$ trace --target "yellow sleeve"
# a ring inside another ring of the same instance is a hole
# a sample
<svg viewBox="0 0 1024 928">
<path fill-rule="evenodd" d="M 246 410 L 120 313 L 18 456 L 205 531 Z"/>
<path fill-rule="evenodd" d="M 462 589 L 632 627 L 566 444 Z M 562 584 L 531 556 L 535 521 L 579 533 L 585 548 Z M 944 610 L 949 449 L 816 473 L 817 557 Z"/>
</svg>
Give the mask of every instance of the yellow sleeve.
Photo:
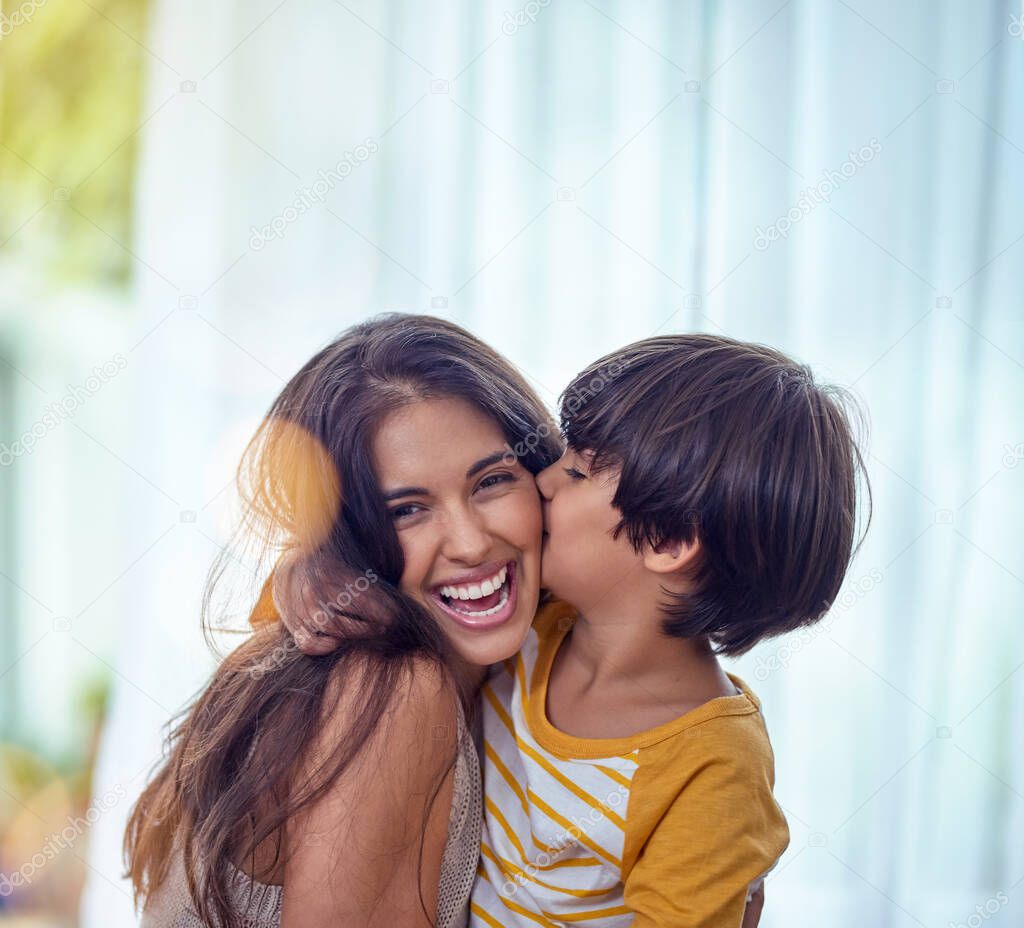
<svg viewBox="0 0 1024 928">
<path fill-rule="evenodd" d="M 740 928 L 749 885 L 772 868 L 789 843 L 788 825 L 772 794 L 774 775 L 770 744 L 748 722 L 729 732 L 730 726 L 710 724 L 699 737 L 686 739 L 691 750 L 675 758 L 675 783 L 678 790 L 680 771 L 686 780 L 670 803 L 648 802 L 648 821 L 653 820 L 657 806 L 663 806 L 624 881 L 624 904 L 635 912 L 634 928 Z M 664 783 L 666 770 L 659 779 Z"/>
<path fill-rule="evenodd" d="M 257 601 L 250 616 L 250 624 L 254 629 L 281 620 L 272 596 L 272 587 L 274 576 L 273 570 L 264 583 Z"/>
</svg>

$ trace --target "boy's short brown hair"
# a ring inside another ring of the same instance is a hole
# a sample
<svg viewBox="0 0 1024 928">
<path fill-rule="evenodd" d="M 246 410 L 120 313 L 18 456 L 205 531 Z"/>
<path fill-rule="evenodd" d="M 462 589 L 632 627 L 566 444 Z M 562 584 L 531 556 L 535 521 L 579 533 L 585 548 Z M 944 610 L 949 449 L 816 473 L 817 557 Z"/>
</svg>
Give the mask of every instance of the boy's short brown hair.
<svg viewBox="0 0 1024 928">
<path fill-rule="evenodd" d="M 853 413 L 863 425 L 861 410 L 847 390 L 815 382 L 811 370 L 772 348 L 704 333 L 649 338 L 628 346 L 595 362 L 575 378 L 560 399 L 561 425 L 570 449 L 591 454 L 593 471 L 620 470 L 614 505 L 622 514 L 614 536 L 624 531 L 635 549 L 676 541 L 699 541 L 701 549 L 689 574 L 692 592 L 668 595 L 665 632 L 676 637 L 706 637 L 719 654 L 740 655 L 761 640 L 817 621 L 826 613 L 839 591 L 855 549 L 857 486 L 862 476 L 868 493 L 870 523 L 870 488 L 849 417 Z"/>
</svg>

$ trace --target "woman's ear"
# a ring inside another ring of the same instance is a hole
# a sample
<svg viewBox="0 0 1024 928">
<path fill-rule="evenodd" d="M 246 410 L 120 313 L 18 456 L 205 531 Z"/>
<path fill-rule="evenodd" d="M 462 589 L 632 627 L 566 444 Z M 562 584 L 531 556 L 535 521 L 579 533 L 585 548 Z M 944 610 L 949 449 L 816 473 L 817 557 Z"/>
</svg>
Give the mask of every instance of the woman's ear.
<svg viewBox="0 0 1024 928">
<path fill-rule="evenodd" d="M 675 573 L 691 565 L 700 550 L 700 544 L 696 537 L 690 543 L 678 540 L 665 542 L 655 547 L 645 546 L 643 557 L 644 566 L 650 571 L 660 574 L 668 574 Z"/>
</svg>

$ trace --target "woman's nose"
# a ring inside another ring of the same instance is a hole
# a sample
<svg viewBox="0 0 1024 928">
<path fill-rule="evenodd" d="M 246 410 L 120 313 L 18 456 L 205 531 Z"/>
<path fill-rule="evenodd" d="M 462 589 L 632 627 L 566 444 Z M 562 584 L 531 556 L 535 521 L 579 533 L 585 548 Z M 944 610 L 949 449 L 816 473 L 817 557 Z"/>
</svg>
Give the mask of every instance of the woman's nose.
<svg viewBox="0 0 1024 928">
<path fill-rule="evenodd" d="M 492 538 L 479 514 L 469 508 L 449 516 L 446 535 L 445 556 L 452 560 L 473 564 L 484 561 L 491 550 Z"/>
</svg>

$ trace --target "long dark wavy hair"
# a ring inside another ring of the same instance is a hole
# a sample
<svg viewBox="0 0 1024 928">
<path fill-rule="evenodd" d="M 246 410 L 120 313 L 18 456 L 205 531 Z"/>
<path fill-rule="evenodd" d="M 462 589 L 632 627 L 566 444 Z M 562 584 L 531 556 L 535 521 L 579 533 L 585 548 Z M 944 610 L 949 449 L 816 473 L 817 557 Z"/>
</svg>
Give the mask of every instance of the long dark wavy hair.
<svg viewBox="0 0 1024 928">
<path fill-rule="evenodd" d="M 168 737 L 165 759 L 131 812 L 124 843 L 128 871 L 139 903 L 151 897 L 167 878 L 173 854 L 180 848 L 194 908 L 206 924 L 239 925 L 231 894 L 233 866 L 255 865 L 257 848 L 272 847 L 274 868 L 286 859 L 285 822 L 325 795 L 379 726 L 398 682 L 417 659 L 433 661 L 465 701 L 452 672 L 453 654 L 435 619 L 397 588 L 404 566 L 402 550 L 377 480 L 371 450 L 374 433 L 388 413 L 424 398 L 453 397 L 468 401 L 496 421 L 521 464 L 535 474 L 561 455 L 559 432 L 545 407 L 518 371 L 495 351 L 456 324 L 424 315 L 386 314 L 350 328 L 311 358 L 283 388 L 246 448 L 236 475 L 244 510 L 235 537 L 255 538 L 261 564 L 280 563 L 284 551 L 327 618 L 340 647 L 326 656 L 306 656 L 297 649 L 285 626 L 266 608 L 272 572 L 253 613 L 255 632 L 220 664 L 207 687 L 177 721 Z M 311 775 L 297 774 L 347 678 L 354 679 L 357 661 L 359 685 L 350 726 L 338 750 Z M 203 624 L 208 633 L 220 625 L 213 594 L 233 553 L 230 546 L 219 555 L 211 570 L 203 600 Z"/>
</svg>

